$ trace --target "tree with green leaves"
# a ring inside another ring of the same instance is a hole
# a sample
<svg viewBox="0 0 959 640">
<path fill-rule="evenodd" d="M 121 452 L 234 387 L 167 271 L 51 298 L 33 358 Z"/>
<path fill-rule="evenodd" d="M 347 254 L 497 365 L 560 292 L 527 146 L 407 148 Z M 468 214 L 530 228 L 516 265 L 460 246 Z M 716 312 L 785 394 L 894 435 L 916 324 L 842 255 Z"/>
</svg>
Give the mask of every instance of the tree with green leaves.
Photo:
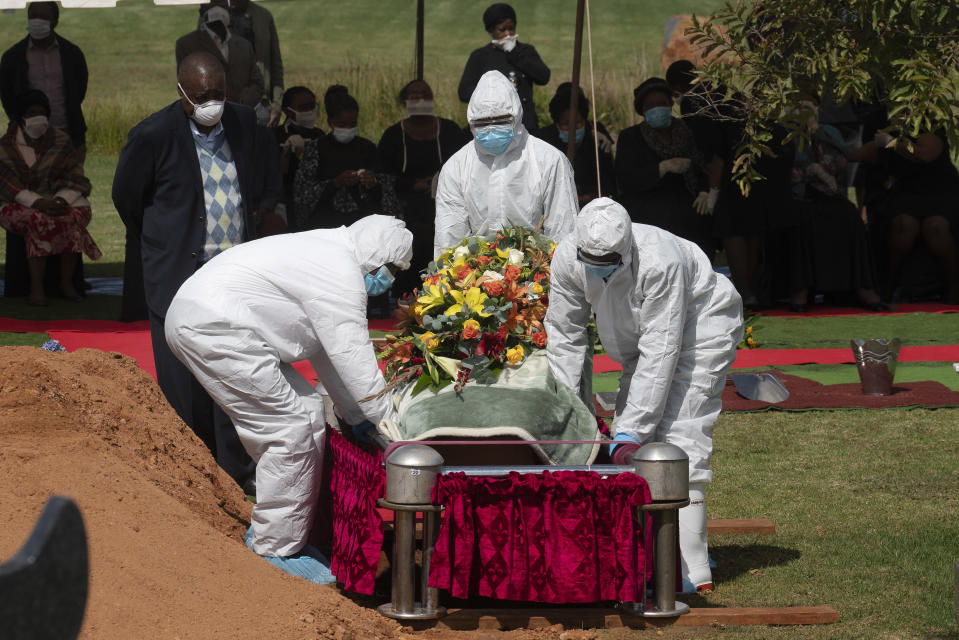
<svg viewBox="0 0 959 640">
<path fill-rule="evenodd" d="M 745 193 L 753 181 L 761 178 L 755 167 L 762 154 L 770 154 L 771 124 L 782 124 L 790 133 L 788 139 L 808 140 L 808 120 L 817 116 L 814 103 L 827 94 L 837 103 L 880 101 L 888 111 L 889 133 L 908 149 L 921 133 L 944 129 L 953 149 L 959 149 L 959 1 L 949 0 L 726 0 L 724 7 L 708 20 L 696 19 L 686 35 L 708 55 L 698 78 L 702 87 L 712 87 L 712 107 L 703 107 L 718 117 L 743 119 L 744 135 L 735 152 L 733 178 Z"/>
</svg>

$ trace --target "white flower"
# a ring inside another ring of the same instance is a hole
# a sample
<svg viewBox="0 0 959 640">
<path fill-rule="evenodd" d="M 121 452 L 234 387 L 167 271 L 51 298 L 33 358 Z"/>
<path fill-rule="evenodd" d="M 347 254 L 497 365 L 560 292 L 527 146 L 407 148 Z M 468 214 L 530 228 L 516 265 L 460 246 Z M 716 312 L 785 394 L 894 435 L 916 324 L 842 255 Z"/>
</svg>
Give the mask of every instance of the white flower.
<svg viewBox="0 0 959 640">
<path fill-rule="evenodd" d="M 518 266 L 522 266 L 525 261 L 525 256 L 524 252 L 511 248 L 508 253 L 507 262 L 508 264 Z"/>
<path fill-rule="evenodd" d="M 470 256 L 470 250 L 465 246 L 460 246 L 455 249 L 453 253 L 453 260 L 454 262 L 460 259 L 465 259 Z"/>
<path fill-rule="evenodd" d="M 481 275 L 492 280 L 503 280 L 504 278 L 503 274 L 491 270 L 487 270 Z"/>
</svg>

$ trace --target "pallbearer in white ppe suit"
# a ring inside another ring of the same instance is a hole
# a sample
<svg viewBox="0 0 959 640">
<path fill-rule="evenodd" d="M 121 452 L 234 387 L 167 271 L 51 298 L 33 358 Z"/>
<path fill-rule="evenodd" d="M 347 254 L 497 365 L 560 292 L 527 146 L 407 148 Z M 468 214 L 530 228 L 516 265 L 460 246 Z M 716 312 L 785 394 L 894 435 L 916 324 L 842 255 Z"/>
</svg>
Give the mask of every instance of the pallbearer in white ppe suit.
<svg viewBox="0 0 959 640">
<path fill-rule="evenodd" d="M 613 426 L 615 437 L 614 461 L 623 464 L 639 445 L 658 440 L 681 447 L 689 456 L 690 505 L 680 510 L 680 541 L 684 578 L 700 589 L 711 588 L 712 578 L 707 556 L 705 486 L 711 479 L 712 432 L 721 409 L 721 394 L 743 333 L 742 300 L 728 279 L 715 273 L 705 255 L 696 245 L 656 227 L 632 223 L 624 207 L 605 197 L 588 203 L 577 218 L 575 235 L 558 244 L 551 265 L 550 302 L 545 320 L 548 359 L 554 375 L 578 392 L 587 348 L 587 325 L 594 310 L 601 343 L 609 356 L 623 366 Z"/>
<path fill-rule="evenodd" d="M 480 79 L 468 104 L 467 117 L 475 137 L 473 142 L 464 146 L 445 163 L 439 174 L 435 203 L 434 257 L 440 255 L 445 249 L 456 245 L 465 237 L 490 233 L 511 225 L 522 226 L 532 231 L 546 215 L 541 231 L 557 242 L 572 232 L 576 215 L 579 210 L 572 168 L 565 156 L 548 143 L 530 135 L 522 123 L 523 112 L 519 96 L 510 80 L 499 71 L 488 71 Z"/>
<path fill-rule="evenodd" d="M 305 546 L 313 521 L 324 451 L 324 409 L 322 397 L 289 363 L 308 359 L 339 414 L 347 422 L 356 426 L 367 421 L 377 424 L 392 411 L 387 395 L 360 402 L 386 388 L 369 336 L 366 316 L 368 295 L 376 295 L 392 281 L 391 269 L 408 269 L 412 252 L 412 235 L 401 220 L 373 214 L 347 227 L 273 236 L 238 245 L 212 259 L 182 285 L 168 310 L 164 332 L 170 348 L 232 419 L 244 446 L 256 463 L 257 502 L 252 511 L 252 539 L 247 542 L 255 552 L 270 559 L 295 556 Z"/>
</svg>

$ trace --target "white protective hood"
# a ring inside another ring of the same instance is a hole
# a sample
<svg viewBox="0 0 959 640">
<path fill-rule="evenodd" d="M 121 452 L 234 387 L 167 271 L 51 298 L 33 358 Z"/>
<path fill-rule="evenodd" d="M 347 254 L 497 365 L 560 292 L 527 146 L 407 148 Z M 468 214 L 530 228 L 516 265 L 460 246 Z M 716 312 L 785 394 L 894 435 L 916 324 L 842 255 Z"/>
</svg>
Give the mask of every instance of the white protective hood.
<svg viewBox="0 0 959 640">
<path fill-rule="evenodd" d="M 356 259 L 363 273 L 368 273 L 386 264 L 392 263 L 404 270 L 409 268 L 412 255 L 412 233 L 406 229 L 404 222 L 394 217 L 383 215 L 370 215 L 359 220 L 347 228 L 353 244 Z"/>
<path fill-rule="evenodd" d="M 571 233 L 578 206 L 572 168 L 564 155 L 547 142 L 530 136 L 522 122 L 523 111 L 519 97 L 509 79 L 498 71 L 489 71 L 482 76 L 470 100 L 467 115 L 472 127 L 476 120 L 507 115 L 513 118 L 514 139 L 503 153 L 494 156 L 476 141 L 463 147 L 446 162 L 440 172 L 437 189 L 434 246 L 434 256 L 438 256 L 444 249 L 457 245 L 463 238 L 474 235 L 486 235 L 511 225 L 522 226 L 532 231 L 542 222 L 541 232 L 557 242 Z"/>
</svg>

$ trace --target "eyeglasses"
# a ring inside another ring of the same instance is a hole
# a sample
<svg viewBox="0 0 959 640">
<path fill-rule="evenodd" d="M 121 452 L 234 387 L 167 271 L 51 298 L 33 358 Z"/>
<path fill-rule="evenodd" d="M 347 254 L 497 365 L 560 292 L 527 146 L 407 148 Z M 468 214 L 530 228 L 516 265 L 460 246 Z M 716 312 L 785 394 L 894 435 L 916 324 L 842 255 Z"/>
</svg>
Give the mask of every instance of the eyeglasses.
<svg viewBox="0 0 959 640">
<path fill-rule="evenodd" d="M 622 264 L 622 257 L 618 254 L 609 254 L 608 259 L 602 260 L 584 253 L 581 249 L 577 249 L 577 260 L 587 265 L 597 267 L 602 267 L 617 266 Z"/>
</svg>

